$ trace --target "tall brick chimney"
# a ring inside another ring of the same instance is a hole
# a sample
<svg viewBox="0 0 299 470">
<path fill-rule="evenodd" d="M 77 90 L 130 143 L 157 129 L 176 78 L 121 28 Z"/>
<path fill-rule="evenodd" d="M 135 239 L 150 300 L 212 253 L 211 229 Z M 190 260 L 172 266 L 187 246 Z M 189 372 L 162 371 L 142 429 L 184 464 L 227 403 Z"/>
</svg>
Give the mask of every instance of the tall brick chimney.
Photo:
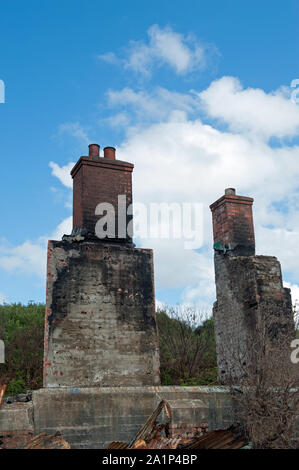
<svg viewBox="0 0 299 470">
<path fill-rule="evenodd" d="M 131 242 L 131 237 L 124 231 L 120 234 L 118 220 L 119 212 L 122 209 L 126 211 L 128 207 L 132 202 L 132 173 L 134 165 L 130 163 L 115 159 L 115 148 L 111 147 L 104 148 L 104 157 L 100 157 L 100 146 L 97 144 L 89 144 L 89 155 L 81 157 L 71 171 L 71 175 L 73 179 L 73 235 L 81 234 L 85 236 L 96 237 L 95 228 L 97 222 L 101 216 L 95 214 L 96 208 L 99 203 L 107 203 L 112 204 L 115 212 L 115 238 L 109 238 L 110 241 L 127 242 Z M 125 200 L 125 208 L 118 207 L 119 196 L 122 196 L 122 201 Z M 126 227 L 133 215 L 125 215 Z"/>
<path fill-rule="evenodd" d="M 214 247 L 216 251 L 225 252 L 230 255 L 237 256 L 248 256 L 255 255 L 255 245 L 254 230 L 252 210 L 253 198 L 236 195 L 235 188 L 229 188 L 225 190 L 225 194 L 210 206 L 212 212 L 214 240 Z"/>
</svg>

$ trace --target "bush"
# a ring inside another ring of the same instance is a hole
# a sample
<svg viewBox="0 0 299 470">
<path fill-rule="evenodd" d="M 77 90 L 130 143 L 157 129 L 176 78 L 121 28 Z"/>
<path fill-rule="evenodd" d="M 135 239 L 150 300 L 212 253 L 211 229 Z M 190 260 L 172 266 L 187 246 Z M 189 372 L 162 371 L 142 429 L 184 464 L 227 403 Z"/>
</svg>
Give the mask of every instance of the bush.
<svg viewBox="0 0 299 470">
<path fill-rule="evenodd" d="M 167 307 L 157 312 L 157 319 L 159 338 L 161 381 L 162 385 L 211 385 L 217 383 L 217 368 L 216 351 L 213 318 L 205 319 L 206 316 L 197 311 L 195 307 L 181 307 L 171 308 Z"/>
<path fill-rule="evenodd" d="M 6 394 L 11 395 L 24 392 L 29 389 L 36 389 L 42 387 L 43 347 L 44 319 L 45 306 L 42 304 L 29 303 L 26 307 L 20 303 L 0 306 L 0 338 L 5 342 L 5 364 L 0 364 L 0 384 L 6 383 L 8 385 Z"/>
</svg>

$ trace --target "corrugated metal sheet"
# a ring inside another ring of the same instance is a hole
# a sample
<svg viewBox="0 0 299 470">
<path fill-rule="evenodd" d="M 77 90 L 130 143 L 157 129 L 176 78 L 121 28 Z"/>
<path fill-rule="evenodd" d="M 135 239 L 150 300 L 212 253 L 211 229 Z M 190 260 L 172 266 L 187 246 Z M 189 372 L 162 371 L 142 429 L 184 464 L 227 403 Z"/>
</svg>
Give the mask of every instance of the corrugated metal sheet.
<svg viewBox="0 0 299 470">
<path fill-rule="evenodd" d="M 168 429 L 171 419 L 170 408 L 166 401 L 161 401 L 154 411 L 129 445 L 121 442 L 112 442 L 107 449 L 122 449 L 126 448 L 131 449 L 239 449 L 247 445 L 247 441 L 242 432 L 238 427 L 231 426 L 230 428 L 226 429 L 210 431 L 199 437 L 187 439 L 178 437 L 174 438 L 168 437 Z M 166 423 L 158 423 L 158 418 L 164 408 L 166 412 Z"/>
</svg>

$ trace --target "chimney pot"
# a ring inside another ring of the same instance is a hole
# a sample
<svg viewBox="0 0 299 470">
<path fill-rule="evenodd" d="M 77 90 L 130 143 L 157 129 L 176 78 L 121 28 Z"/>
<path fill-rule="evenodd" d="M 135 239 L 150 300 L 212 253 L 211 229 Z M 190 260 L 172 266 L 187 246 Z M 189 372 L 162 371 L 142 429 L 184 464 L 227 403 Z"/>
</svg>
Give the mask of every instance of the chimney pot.
<svg viewBox="0 0 299 470">
<path fill-rule="evenodd" d="M 111 160 L 115 160 L 115 153 L 116 149 L 113 147 L 105 147 L 104 150 L 104 158 L 111 159 Z"/>
<path fill-rule="evenodd" d="M 225 191 L 225 195 L 229 195 L 231 196 L 236 195 L 236 191 L 235 188 L 226 188 Z"/>
<path fill-rule="evenodd" d="M 99 157 L 100 150 L 100 146 L 97 144 L 90 144 L 89 147 L 89 156 L 94 157 Z"/>
</svg>

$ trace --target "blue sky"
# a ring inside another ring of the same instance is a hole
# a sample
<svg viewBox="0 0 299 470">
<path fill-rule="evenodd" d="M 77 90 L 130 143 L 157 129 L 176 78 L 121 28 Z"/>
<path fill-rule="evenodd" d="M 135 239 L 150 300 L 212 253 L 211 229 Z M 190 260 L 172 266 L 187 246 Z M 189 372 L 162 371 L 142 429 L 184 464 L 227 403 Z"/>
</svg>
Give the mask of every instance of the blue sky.
<svg viewBox="0 0 299 470">
<path fill-rule="evenodd" d="M 5 83 L 5 103 L 0 105 L 1 208 L 0 255 L 0 300 L 12 301 L 45 300 L 45 248 L 48 237 L 58 237 L 70 226 L 71 192 L 68 174 L 70 164 L 86 153 L 88 142 L 117 146 L 118 157 L 136 164 L 134 180 L 135 199 L 142 201 L 199 201 L 205 205 L 205 238 L 203 247 L 197 252 L 186 250 L 177 242 L 144 240 L 141 245 L 154 248 L 157 299 L 164 302 L 197 302 L 208 310 L 215 296 L 214 290 L 211 239 L 211 220 L 208 205 L 222 194 L 224 187 L 236 185 L 238 192 L 255 198 L 255 221 L 258 253 L 276 255 L 281 261 L 285 279 L 293 288 L 293 300 L 299 293 L 299 268 L 295 259 L 299 244 L 298 164 L 299 106 L 291 101 L 291 81 L 299 77 L 298 53 L 298 1 L 168 1 L 81 1 L 77 0 L 23 1 L 0 2 L 0 77 Z"/>
</svg>

